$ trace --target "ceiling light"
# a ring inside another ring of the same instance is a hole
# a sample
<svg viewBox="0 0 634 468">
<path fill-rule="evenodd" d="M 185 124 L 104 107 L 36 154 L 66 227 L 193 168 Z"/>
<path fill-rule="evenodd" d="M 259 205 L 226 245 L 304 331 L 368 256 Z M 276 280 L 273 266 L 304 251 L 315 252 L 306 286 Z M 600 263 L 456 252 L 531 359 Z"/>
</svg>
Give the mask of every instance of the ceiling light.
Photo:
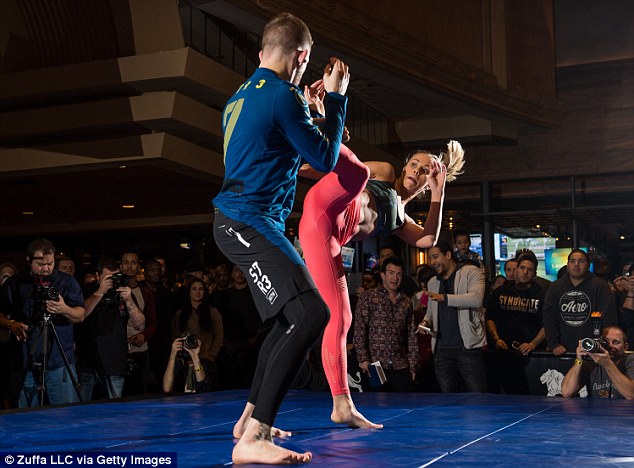
<svg viewBox="0 0 634 468">
<path fill-rule="evenodd" d="M 23 211 L 22 214 L 25 215 L 34 215 L 34 212 L 32 211 Z"/>
<path fill-rule="evenodd" d="M 127 209 L 131 209 L 135 208 L 135 205 L 131 204 L 126 204 L 122 205 L 122 208 Z"/>
</svg>

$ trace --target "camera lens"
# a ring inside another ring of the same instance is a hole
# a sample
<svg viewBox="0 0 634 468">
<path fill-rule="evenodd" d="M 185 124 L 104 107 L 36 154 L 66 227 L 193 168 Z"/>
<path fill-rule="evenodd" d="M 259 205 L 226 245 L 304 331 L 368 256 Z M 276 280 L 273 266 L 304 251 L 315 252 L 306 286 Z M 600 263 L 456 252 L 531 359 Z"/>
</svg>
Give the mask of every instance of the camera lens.
<svg viewBox="0 0 634 468">
<path fill-rule="evenodd" d="M 198 340 L 195 334 L 189 334 L 187 335 L 186 335 L 183 341 L 183 345 L 185 348 L 192 349 L 196 348 L 198 345 Z"/>
<path fill-rule="evenodd" d="M 594 353 L 599 351 L 599 348 L 601 343 L 599 340 L 591 338 L 585 338 L 581 340 L 581 346 L 583 350 L 589 353 Z"/>
</svg>

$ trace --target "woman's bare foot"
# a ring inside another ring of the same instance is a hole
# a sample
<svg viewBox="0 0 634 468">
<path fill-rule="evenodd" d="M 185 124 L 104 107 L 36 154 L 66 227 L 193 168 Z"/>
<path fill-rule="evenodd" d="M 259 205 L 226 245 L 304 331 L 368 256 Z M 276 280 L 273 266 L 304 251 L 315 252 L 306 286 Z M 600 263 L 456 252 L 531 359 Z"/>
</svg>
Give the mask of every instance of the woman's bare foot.
<svg viewBox="0 0 634 468">
<path fill-rule="evenodd" d="M 255 407 L 252 403 L 247 403 L 243 412 L 240 418 L 234 426 L 233 429 L 233 438 L 240 439 L 243 435 L 247 427 L 247 425 Z M 271 437 L 277 437 L 284 438 L 291 437 L 292 433 L 289 431 L 285 431 L 275 427 L 271 427 Z"/>
<path fill-rule="evenodd" d="M 234 464 L 246 464 L 250 463 L 273 464 L 296 464 L 309 462 L 312 458 L 312 453 L 308 452 L 300 453 L 296 452 L 274 445 L 271 439 L 271 433 L 272 427 L 255 419 L 250 418 L 245 429 L 244 433 L 234 448 L 232 458 Z"/>
<path fill-rule="evenodd" d="M 333 410 L 331 416 L 332 421 L 339 424 L 345 424 L 351 427 L 362 428 L 371 428 L 376 429 L 383 428 L 383 424 L 377 424 L 373 423 L 363 416 L 356 408 L 349 394 L 341 394 L 333 397 Z"/>
</svg>

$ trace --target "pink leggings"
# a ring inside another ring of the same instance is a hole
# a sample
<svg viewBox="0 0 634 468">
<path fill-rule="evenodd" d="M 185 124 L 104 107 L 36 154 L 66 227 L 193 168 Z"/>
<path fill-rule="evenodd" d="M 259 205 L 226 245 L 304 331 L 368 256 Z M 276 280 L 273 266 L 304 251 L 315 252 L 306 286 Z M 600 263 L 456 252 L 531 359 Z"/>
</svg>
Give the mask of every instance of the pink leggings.
<svg viewBox="0 0 634 468">
<path fill-rule="evenodd" d="M 302 248 L 307 266 L 320 293 L 330 310 L 331 317 L 324 331 L 322 347 L 322 360 L 326 376 L 333 396 L 350 393 L 347 380 L 346 336 L 352 322 L 352 315 L 344 269 L 340 250 L 353 236 L 358 225 L 360 213 L 359 198 L 365 187 L 370 175 L 368 167 L 361 163 L 353 152 L 342 144 L 338 162 L 332 173 L 326 175 L 311 188 L 305 198 L 303 212 L 300 222 L 299 231 Z"/>
</svg>

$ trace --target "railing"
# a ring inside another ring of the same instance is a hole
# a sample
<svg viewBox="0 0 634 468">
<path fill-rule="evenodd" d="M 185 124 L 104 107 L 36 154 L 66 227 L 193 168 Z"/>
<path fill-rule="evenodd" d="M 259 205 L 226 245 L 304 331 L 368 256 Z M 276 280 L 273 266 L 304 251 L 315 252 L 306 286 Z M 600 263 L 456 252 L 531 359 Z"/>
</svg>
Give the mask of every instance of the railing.
<svg viewBox="0 0 634 468">
<path fill-rule="evenodd" d="M 261 48 L 261 36 L 234 25 L 199 9 L 192 5 L 187 1 L 181 1 L 180 8 L 181 21 L 186 42 L 188 46 L 198 51 L 228 68 L 246 77 L 251 75 L 258 66 L 258 53 Z M 373 145 L 380 146 L 387 142 L 387 136 L 389 121 L 386 116 L 354 95 L 350 90 L 347 94 L 349 99 L 346 124 L 351 135 L 361 139 Z M 319 70 L 309 68 L 306 73 L 305 82 L 312 82 L 321 76 Z"/>
</svg>

